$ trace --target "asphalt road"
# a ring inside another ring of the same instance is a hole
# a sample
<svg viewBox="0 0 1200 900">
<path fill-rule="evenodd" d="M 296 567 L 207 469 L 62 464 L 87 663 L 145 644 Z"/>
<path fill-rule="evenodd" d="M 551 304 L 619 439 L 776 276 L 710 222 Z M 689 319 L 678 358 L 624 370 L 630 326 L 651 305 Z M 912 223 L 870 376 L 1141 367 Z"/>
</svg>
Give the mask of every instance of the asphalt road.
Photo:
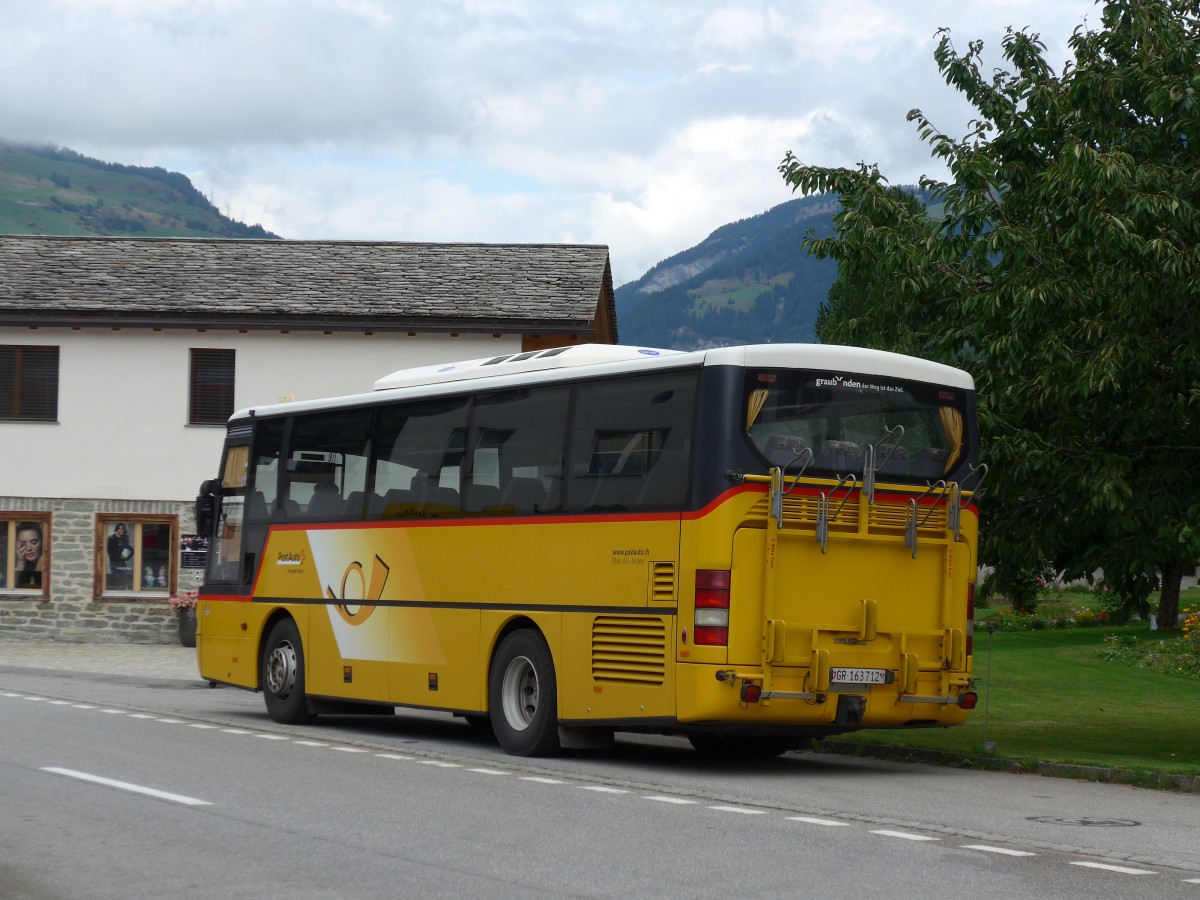
<svg viewBox="0 0 1200 900">
<path fill-rule="evenodd" d="M 4 665 L 0 660 L 0 898 L 269 897 L 875 897 L 1200 898 L 1200 796 L 1021 775 L 964 771 L 815 754 L 791 754 L 768 764 L 734 767 L 708 765 L 683 742 L 662 737 L 620 740 L 616 749 L 537 760 L 513 759 L 454 719 L 435 714 L 329 720 L 304 728 L 280 727 L 266 717 L 260 696 L 186 678 L 57 671 Z"/>
</svg>

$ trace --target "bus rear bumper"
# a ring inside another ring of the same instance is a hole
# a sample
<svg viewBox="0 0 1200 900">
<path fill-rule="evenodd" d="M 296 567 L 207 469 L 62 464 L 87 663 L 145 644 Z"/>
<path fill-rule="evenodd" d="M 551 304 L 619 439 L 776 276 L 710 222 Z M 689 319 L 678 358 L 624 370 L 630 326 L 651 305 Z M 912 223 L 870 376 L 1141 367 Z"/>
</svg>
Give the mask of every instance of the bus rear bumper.
<svg viewBox="0 0 1200 900">
<path fill-rule="evenodd" d="M 684 663 L 677 667 L 678 719 L 681 723 L 706 723 L 723 722 L 742 725 L 808 726 L 847 728 L 889 728 L 960 725 L 966 720 L 970 703 L 961 704 L 960 697 L 968 695 L 966 685 L 943 690 L 940 681 L 922 679 L 915 694 L 903 694 L 898 684 L 855 687 L 848 690 L 811 691 L 807 687 L 809 671 L 805 668 L 775 669 L 770 690 L 756 693 L 753 687 L 762 685 L 763 675 L 748 668 Z"/>
</svg>

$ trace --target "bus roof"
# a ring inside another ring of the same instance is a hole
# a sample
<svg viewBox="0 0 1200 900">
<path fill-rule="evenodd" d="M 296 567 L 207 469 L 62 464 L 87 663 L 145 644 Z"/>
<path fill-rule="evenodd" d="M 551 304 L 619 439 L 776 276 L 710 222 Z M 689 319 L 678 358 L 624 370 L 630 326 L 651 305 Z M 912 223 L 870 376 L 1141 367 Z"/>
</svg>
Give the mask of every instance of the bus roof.
<svg viewBox="0 0 1200 900">
<path fill-rule="evenodd" d="M 902 379 L 970 390 L 975 390 L 972 376 L 964 370 L 919 358 L 890 352 L 850 346 L 813 344 L 759 344 L 714 349 L 705 352 L 705 365 L 735 365 L 749 367 L 815 369 Z"/>
<path fill-rule="evenodd" d="M 813 369 L 916 381 L 974 390 L 973 378 L 964 370 L 909 356 L 864 348 L 813 344 L 767 344 L 739 346 L 689 352 L 617 345 L 584 344 L 399 370 L 375 381 L 373 391 L 352 395 L 257 406 L 237 411 L 230 420 L 253 415 L 269 415 L 379 402 L 389 392 L 405 398 L 422 395 L 420 388 L 430 387 L 435 394 L 452 393 L 458 383 L 479 380 L 490 380 L 496 388 L 529 384 L 533 373 L 561 372 L 548 380 L 568 379 L 575 371 L 595 366 L 598 374 L 618 375 L 644 368 L 732 365 L 742 367 Z"/>
<path fill-rule="evenodd" d="M 419 367 L 396 371 L 376 381 L 374 390 L 384 390 L 417 385 L 424 385 L 552 369 L 651 359 L 672 355 L 680 355 L 681 351 L 599 344 L 584 344 Z"/>
</svg>

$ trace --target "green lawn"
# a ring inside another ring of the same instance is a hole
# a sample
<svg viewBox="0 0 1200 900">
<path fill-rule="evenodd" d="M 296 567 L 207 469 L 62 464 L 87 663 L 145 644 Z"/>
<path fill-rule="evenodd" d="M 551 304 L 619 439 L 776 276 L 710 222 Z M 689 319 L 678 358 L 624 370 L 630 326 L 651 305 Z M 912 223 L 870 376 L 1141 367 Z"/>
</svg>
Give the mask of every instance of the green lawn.
<svg viewBox="0 0 1200 900">
<path fill-rule="evenodd" d="M 864 731 L 838 740 L 944 751 L 975 757 L 997 757 L 1031 764 L 1039 761 L 1119 768 L 1148 773 L 1200 774 L 1200 679 L 1151 672 L 1101 658 L 1105 635 L 1117 634 L 1141 641 L 1157 641 L 1165 636 L 1141 624 L 1122 627 L 1073 628 L 989 634 L 977 626 L 974 662 L 980 700 L 967 725 L 958 728 L 903 731 Z M 995 745 L 987 753 L 984 742 Z"/>
</svg>

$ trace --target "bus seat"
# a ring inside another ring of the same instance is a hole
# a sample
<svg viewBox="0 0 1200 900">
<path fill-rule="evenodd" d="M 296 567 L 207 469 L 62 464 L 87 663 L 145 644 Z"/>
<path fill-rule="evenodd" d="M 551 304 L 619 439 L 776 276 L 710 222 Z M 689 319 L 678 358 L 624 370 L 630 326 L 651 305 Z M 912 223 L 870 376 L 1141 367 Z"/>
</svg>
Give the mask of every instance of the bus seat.
<svg viewBox="0 0 1200 900">
<path fill-rule="evenodd" d="M 365 496 L 363 491 L 353 491 L 346 497 L 344 514 L 350 518 L 355 519 L 360 519 L 364 517 L 364 508 Z"/>
<path fill-rule="evenodd" d="M 389 519 L 402 518 L 413 518 L 419 515 L 418 503 L 412 492 L 406 489 L 394 488 L 388 490 L 380 501 L 375 515 L 381 518 Z"/>
<path fill-rule="evenodd" d="M 443 517 L 457 514 L 461 510 L 458 491 L 448 487 L 432 487 L 423 493 L 420 504 L 425 515 L 431 517 Z"/>
<path fill-rule="evenodd" d="M 380 518 L 384 516 L 387 503 L 387 495 L 394 492 L 390 490 L 384 494 L 372 492 L 367 498 L 367 507 L 366 512 L 367 518 Z"/>
<path fill-rule="evenodd" d="M 245 510 L 245 518 L 247 522 L 264 522 L 268 519 L 269 513 L 264 495 L 261 491 L 254 491 L 247 499 Z"/>
<path fill-rule="evenodd" d="M 336 486 L 329 483 L 322 483 L 317 485 L 305 511 L 306 517 L 312 519 L 317 518 L 324 519 L 340 517 L 344 515 L 345 509 L 345 503 Z"/>
<path fill-rule="evenodd" d="M 546 497 L 546 490 L 540 479 L 535 477 L 513 477 L 506 484 L 501 497 L 501 505 L 513 507 L 515 514 L 522 515 L 536 513 L 545 505 Z"/>
<path fill-rule="evenodd" d="M 499 488 L 493 485 L 469 483 L 466 486 L 465 501 L 463 505 L 464 510 L 477 513 L 487 511 L 501 504 L 501 493 Z"/>
<path fill-rule="evenodd" d="M 862 451 L 858 444 L 852 441 L 836 440 L 827 440 L 822 446 L 815 463 L 816 468 L 831 470 L 839 474 L 849 474 L 859 471 L 862 465 Z"/>
<path fill-rule="evenodd" d="M 436 483 L 427 473 L 421 472 L 416 472 L 411 477 L 408 492 L 409 496 L 416 502 L 420 502 L 427 493 L 432 490 Z"/>
<path fill-rule="evenodd" d="M 801 455 L 808 456 L 802 452 L 807 448 L 807 444 L 803 437 L 790 435 L 772 434 L 767 440 L 764 452 L 772 466 L 786 466 L 793 462 L 798 462 Z"/>
<path fill-rule="evenodd" d="M 892 448 L 885 446 L 881 449 L 876 448 L 877 460 L 877 473 L 885 475 L 908 475 L 908 465 L 907 450 L 899 445 Z M 885 461 L 880 465 L 878 461 L 882 457 L 887 457 Z"/>
<path fill-rule="evenodd" d="M 939 478 L 944 475 L 949 454 L 947 450 L 936 448 L 925 448 L 918 455 L 914 463 L 912 474 L 919 477 L 928 478 Z"/>
<path fill-rule="evenodd" d="M 596 476 L 594 489 L 586 511 L 628 511 L 636 508 L 643 489 L 647 482 L 647 476 L 640 473 Z"/>
</svg>

